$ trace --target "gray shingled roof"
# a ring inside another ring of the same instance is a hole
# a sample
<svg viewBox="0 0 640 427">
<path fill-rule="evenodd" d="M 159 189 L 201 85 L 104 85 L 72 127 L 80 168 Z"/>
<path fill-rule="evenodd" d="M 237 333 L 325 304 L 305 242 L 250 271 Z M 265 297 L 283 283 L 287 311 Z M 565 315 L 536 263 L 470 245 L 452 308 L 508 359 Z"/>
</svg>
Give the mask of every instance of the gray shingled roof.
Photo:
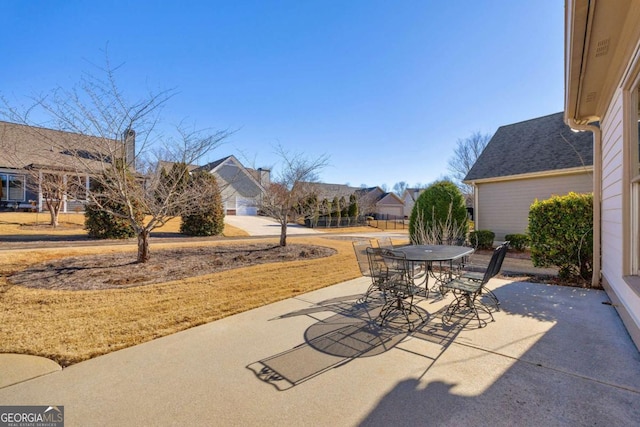
<svg viewBox="0 0 640 427">
<path fill-rule="evenodd" d="M 563 112 L 500 127 L 491 139 L 463 181 L 468 181 L 555 170 L 593 165 L 593 137 L 591 132 L 573 132 L 563 121 Z"/>
<path fill-rule="evenodd" d="M 100 168 L 101 159 L 109 162 L 114 153 L 122 152 L 120 141 L 73 133 L 0 121 L 0 167 L 18 169 L 25 168 L 29 166 L 40 167 L 50 167 L 68 169 L 73 169 L 78 166 L 76 156 L 83 157 L 83 166 Z"/>
<path fill-rule="evenodd" d="M 331 184 L 316 182 L 307 182 L 306 185 L 309 189 L 316 194 L 318 198 L 323 199 L 321 198 L 333 199 L 333 197 L 343 197 L 348 198 L 352 194 L 361 189 L 359 188 L 341 184 Z"/>
<path fill-rule="evenodd" d="M 221 164 L 233 156 L 227 156 L 225 157 L 209 163 L 203 166 L 199 167 L 199 169 L 210 171 L 214 169 Z"/>
</svg>

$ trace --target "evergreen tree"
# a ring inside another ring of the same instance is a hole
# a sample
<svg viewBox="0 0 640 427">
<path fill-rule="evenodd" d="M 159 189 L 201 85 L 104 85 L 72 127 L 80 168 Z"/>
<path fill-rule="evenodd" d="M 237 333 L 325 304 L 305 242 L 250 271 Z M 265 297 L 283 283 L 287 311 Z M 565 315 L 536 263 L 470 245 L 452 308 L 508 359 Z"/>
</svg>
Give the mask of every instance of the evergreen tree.
<svg viewBox="0 0 640 427">
<path fill-rule="evenodd" d="M 438 181 L 429 186 L 417 199 L 410 216 L 409 225 L 410 241 L 415 244 L 455 244 L 465 240 L 468 228 L 466 207 L 465 206 L 464 197 L 458 187 L 450 181 Z"/>
<path fill-rule="evenodd" d="M 207 172 L 201 171 L 193 174 L 186 185 L 192 186 L 196 186 L 200 189 L 201 199 L 193 201 L 199 209 L 187 215 L 183 215 L 180 230 L 181 233 L 193 236 L 211 236 L 223 234 L 224 226 L 224 210 L 221 193 L 215 177 Z"/>
</svg>

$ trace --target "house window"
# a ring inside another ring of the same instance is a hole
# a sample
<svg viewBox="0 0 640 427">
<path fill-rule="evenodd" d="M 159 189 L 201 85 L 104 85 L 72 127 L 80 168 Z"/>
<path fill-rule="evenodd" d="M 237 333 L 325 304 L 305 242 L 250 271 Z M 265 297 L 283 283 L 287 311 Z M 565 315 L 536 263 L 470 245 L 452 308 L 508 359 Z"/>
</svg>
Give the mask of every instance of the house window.
<svg viewBox="0 0 640 427">
<path fill-rule="evenodd" d="M 8 196 L 7 175 L 4 174 L 0 174 L 0 200 L 2 201 L 6 201 Z"/>
<path fill-rule="evenodd" d="M 21 175 L 0 174 L 1 190 L 1 201 L 25 201 L 25 177 Z"/>
<path fill-rule="evenodd" d="M 631 239 L 631 274 L 636 275 L 640 275 L 640 82 L 635 87 L 631 94 L 631 105 L 630 124 L 631 128 L 629 132 L 630 138 L 629 145 L 631 149 L 630 157 L 631 161 L 630 169 L 631 173 L 631 191 L 630 204 L 631 210 L 630 215 Z"/>
</svg>

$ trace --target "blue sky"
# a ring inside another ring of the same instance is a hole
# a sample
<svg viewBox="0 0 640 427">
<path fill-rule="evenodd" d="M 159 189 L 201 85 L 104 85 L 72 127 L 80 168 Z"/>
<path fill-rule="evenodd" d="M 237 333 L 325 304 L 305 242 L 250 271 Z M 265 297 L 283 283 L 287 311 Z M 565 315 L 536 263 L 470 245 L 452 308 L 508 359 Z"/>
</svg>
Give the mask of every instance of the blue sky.
<svg viewBox="0 0 640 427">
<path fill-rule="evenodd" d="M 134 100 L 149 90 L 176 89 L 176 94 L 164 111 L 164 119 L 171 124 L 185 119 L 199 128 L 238 129 L 226 143 L 208 156 L 210 161 L 233 153 L 249 166 L 279 168 L 273 147 L 278 144 L 293 152 L 304 152 L 310 159 L 327 153 L 331 164 L 321 172 L 321 181 L 330 183 L 392 187 L 396 182 L 429 183 L 447 174 L 447 163 L 457 142 L 476 131 L 493 134 L 499 126 L 563 111 L 563 34 L 564 2 L 557 0 L 416 1 L 332 0 L 250 1 L 45 1 L 3 0 L 0 4 L 0 56 L 0 94 L 15 100 L 59 86 L 72 87 L 94 64 L 103 65 L 106 45 L 112 62 L 123 65 L 117 78 L 125 94 Z"/>
</svg>

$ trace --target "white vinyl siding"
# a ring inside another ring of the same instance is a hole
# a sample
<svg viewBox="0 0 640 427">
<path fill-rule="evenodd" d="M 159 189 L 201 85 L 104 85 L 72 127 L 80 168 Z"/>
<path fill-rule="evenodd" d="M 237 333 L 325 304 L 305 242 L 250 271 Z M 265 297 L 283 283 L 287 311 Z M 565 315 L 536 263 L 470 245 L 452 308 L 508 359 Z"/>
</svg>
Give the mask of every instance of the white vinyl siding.
<svg viewBox="0 0 640 427">
<path fill-rule="evenodd" d="M 609 111 L 602 121 L 602 189 L 601 204 L 602 208 L 601 229 L 602 255 L 602 273 L 606 280 L 615 282 L 615 276 L 619 276 L 623 269 L 623 201 L 622 197 L 623 177 L 623 158 L 622 91 L 618 91 L 610 106 Z"/>
<path fill-rule="evenodd" d="M 593 180 L 591 173 L 534 178 L 478 184 L 477 189 L 478 205 L 476 209 L 476 229 L 491 230 L 496 234 L 495 240 L 504 240 L 506 234 L 525 233 L 528 227 L 528 217 L 530 206 L 536 199 L 541 200 L 547 199 L 553 195 L 564 195 L 570 192 L 583 193 L 592 192 Z"/>
<path fill-rule="evenodd" d="M 601 121 L 603 166 L 602 184 L 601 255 L 602 262 L 601 269 L 603 283 L 613 302 L 619 305 L 618 310 L 636 344 L 640 346 L 640 297 L 637 290 L 633 290 L 625 276 L 631 273 L 631 254 L 632 250 L 631 231 L 631 214 L 637 214 L 637 209 L 632 209 L 632 203 L 630 179 L 636 174 L 629 169 L 636 167 L 635 159 L 627 158 L 627 154 L 636 150 L 626 150 L 624 140 L 624 118 L 626 113 L 623 108 L 624 102 L 623 91 L 619 88 L 614 95 L 607 111 Z"/>
</svg>

